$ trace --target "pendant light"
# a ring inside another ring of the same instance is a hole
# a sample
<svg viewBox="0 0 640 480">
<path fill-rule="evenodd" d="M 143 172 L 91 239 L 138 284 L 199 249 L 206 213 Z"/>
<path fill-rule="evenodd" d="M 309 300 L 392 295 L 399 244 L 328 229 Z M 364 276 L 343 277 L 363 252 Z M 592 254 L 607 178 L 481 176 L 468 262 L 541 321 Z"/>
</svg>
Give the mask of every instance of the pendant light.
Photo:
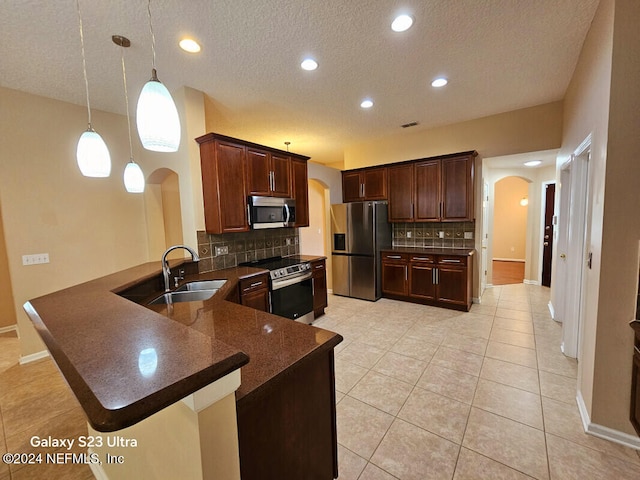
<svg viewBox="0 0 640 480">
<path fill-rule="evenodd" d="M 136 164 L 133 158 L 130 118 L 129 112 L 128 93 L 126 77 L 126 71 L 124 57 L 124 49 L 130 47 L 130 41 L 125 37 L 117 35 L 112 35 L 112 41 L 121 47 L 122 67 L 126 111 L 127 117 L 128 135 L 130 150 L 130 160 L 127 164 L 124 171 L 124 182 L 127 192 L 132 193 L 140 193 L 144 192 L 145 184 L 144 176 L 142 171 L 138 164 Z"/>
<path fill-rule="evenodd" d="M 180 143 L 181 131 L 179 116 L 173 99 L 167 88 L 158 80 L 155 62 L 155 39 L 151 19 L 150 0 L 148 0 L 148 14 L 152 45 L 152 77 L 144 86 L 138 99 L 136 117 L 138 133 L 141 141 L 145 149 L 161 152 L 173 152 L 177 151 Z"/>
<path fill-rule="evenodd" d="M 91 121 L 91 111 L 89 97 L 88 79 L 87 76 L 82 21 L 79 0 L 76 1 L 78 15 L 85 87 L 87 100 L 88 120 L 88 128 L 81 136 L 78 142 L 76 154 L 78 165 L 82 174 L 88 177 L 109 177 L 111 168 L 111 161 L 109 151 L 101 136 L 93 129 Z"/>
</svg>

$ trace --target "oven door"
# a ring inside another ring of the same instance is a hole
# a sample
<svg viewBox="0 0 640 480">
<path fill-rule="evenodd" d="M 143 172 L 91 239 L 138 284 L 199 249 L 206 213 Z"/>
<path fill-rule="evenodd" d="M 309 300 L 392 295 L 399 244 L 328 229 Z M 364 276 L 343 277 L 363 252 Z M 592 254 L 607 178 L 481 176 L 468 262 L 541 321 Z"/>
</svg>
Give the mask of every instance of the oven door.
<svg viewBox="0 0 640 480">
<path fill-rule="evenodd" d="M 273 314 L 309 324 L 313 321 L 313 294 L 312 273 L 308 273 L 292 278 L 272 281 L 271 304 Z"/>
</svg>

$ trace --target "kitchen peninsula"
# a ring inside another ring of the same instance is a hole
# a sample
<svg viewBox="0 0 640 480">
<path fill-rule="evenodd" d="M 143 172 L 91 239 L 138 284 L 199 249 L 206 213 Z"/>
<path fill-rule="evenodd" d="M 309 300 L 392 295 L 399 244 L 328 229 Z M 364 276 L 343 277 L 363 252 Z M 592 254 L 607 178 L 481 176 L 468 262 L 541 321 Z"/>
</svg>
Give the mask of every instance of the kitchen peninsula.
<svg viewBox="0 0 640 480">
<path fill-rule="evenodd" d="M 173 468 L 181 478 L 238 478 L 241 471 L 243 480 L 255 478 L 307 478 L 330 479 L 337 476 L 337 451 L 333 349 L 343 339 L 340 335 L 231 302 L 240 281 L 265 272 L 257 268 L 241 267 L 198 274 L 192 264 L 174 260 L 172 270 L 180 266 L 187 271 L 183 282 L 227 279 L 212 299 L 147 307 L 146 303 L 161 292 L 162 274 L 159 262 L 151 262 L 29 301 L 24 307 L 63 375 L 85 411 L 92 430 L 99 432 L 129 432 L 130 437 L 150 425 L 153 434 L 140 433 L 137 449 L 124 450 L 128 462 L 113 467 L 109 474 L 124 478 L 117 469 L 135 464 L 145 468 Z M 186 443 L 174 432 L 194 423 L 196 430 L 186 434 L 194 443 Z M 176 470 L 181 458 L 189 463 L 190 475 Z M 163 444 L 183 449 L 168 457 Z M 152 449 L 143 451 L 145 437 L 154 444 Z M 237 429 L 235 450 L 228 447 Z M 212 447 L 221 444 L 218 434 L 222 435 L 223 453 Z M 165 462 L 166 467 L 148 465 L 151 458 L 159 464 Z M 218 384 L 227 393 L 213 392 Z M 222 404 L 224 408 L 212 413 L 211 409 Z M 185 420 L 185 404 L 191 407 Z M 221 463 L 228 462 L 232 462 L 221 471 Z M 175 429 L 165 422 L 175 422 Z"/>
</svg>

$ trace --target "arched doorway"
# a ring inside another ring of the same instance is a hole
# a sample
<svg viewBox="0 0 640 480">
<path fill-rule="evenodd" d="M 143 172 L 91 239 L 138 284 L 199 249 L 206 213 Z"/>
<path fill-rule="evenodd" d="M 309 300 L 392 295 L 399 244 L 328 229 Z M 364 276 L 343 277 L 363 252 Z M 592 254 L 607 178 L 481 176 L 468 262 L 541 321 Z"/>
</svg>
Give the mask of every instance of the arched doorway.
<svg viewBox="0 0 640 480">
<path fill-rule="evenodd" d="M 525 276 L 525 270 L 527 254 L 527 230 L 529 195 L 529 182 L 520 177 L 514 176 L 508 176 L 496 182 L 494 188 L 493 230 L 492 241 L 492 285 L 523 283 Z"/>
<path fill-rule="evenodd" d="M 160 259 L 164 251 L 170 246 L 184 243 L 183 234 L 179 181 L 178 173 L 166 168 L 160 168 L 151 173 L 148 178 L 145 190 L 145 201 L 147 221 L 149 254 L 151 260 Z M 170 258 L 182 258 L 184 252 L 179 250 L 170 254 Z"/>
</svg>

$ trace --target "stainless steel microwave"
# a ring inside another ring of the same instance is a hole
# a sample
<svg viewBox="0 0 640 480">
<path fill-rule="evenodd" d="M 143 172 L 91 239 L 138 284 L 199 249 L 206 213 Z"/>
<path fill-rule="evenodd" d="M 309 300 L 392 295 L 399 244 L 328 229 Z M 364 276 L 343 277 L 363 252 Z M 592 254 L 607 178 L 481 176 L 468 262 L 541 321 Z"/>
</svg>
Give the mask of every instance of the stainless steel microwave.
<svg viewBox="0 0 640 480">
<path fill-rule="evenodd" d="M 252 229 L 278 228 L 281 227 L 293 227 L 295 223 L 295 199 L 287 198 L 252 196 L 248 198 L 248 205 L 249 223 Z"/>
</svg>

